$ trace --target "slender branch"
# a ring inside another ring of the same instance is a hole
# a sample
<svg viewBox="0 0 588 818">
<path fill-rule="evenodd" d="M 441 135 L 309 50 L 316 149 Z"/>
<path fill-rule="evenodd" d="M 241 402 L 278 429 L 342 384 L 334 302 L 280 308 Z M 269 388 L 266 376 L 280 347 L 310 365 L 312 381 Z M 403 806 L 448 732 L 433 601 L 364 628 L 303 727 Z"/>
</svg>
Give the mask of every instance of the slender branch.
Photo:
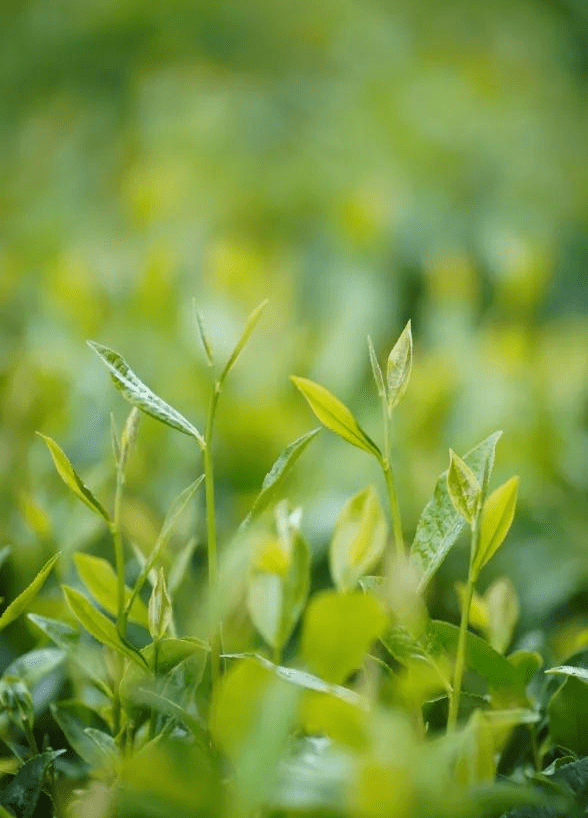
<svg viewBox="0 0 588 818">
<path fill-rule="evenodd" d="M 383 423 L 384 429 L 384 448 L 383 457 L 379 460 L 384 473 L 390 508 L 396 552 L 396 556 L 405 556 L 405 548 L 400 510 L 398 500 L 394 477 L 390 463 L 389 422 L 385 396 L 382 400 Z"/>
<path fill-rule="evenodd" d="M 114 515 L 111 527 L 111 532 L 113 537 L 117 579 L 117 626 L 120 637 L 124 639 L 126 635 L 126 621 L 125 602 L 124 553 L 121 528 L 121 514 L 122 498 L 124 482 L 124 473 L 120 464 L 117 464 L 117 471 L 116 488 L 114 504 Z"/>
<path fill-rule="evenodd" d="M 212 456 L 212 440 L 216 410 L 221 389 L 221 382 L 216 380 L 210 401 L 205 436 L 205 446 L 203 454 L 204 462 L 207 532 L 209 592 L 210 603 L 214 605 L 214 599 L 217 592 L 218 566 L 216 528 L 213 463 Z M 212 624 L 211 651 L 211 667 L 213 684 L 218 679 L 220 668 L 220 659 L 221 645 L 219 623 L 215 621 Z"/>
</svg>

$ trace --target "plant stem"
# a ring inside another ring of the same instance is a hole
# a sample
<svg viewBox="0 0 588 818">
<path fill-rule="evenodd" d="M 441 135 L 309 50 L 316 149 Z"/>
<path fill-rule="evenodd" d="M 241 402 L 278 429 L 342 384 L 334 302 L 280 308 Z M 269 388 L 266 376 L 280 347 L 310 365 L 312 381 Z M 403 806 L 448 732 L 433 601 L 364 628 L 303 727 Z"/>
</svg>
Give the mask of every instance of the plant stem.
<svg viewBox="0 0 588 818">
<path fill-rule="evenodd" d="M 207 532 L 209 595 L 210 605 L 216 605 L 218 568 L 216 529 L 213 462 L 212 457 L 212 440 L 216 410 L 221 389 L 220 381 L 216 381 L 213 390 L 210 401 L 205 437 L 205 447 L 203 453 L 204 462 Z M 211 664 L 212 680 L 214 684 L 218 678 L 220 669 L 220 657 L 221 645 L 219 623 L 215 621 L 211 623 Z"/>
<path fill-rule="evenodd" d="M 152 707 L 151 709 L 149 727 L 149 739 L 153 739 L 155 737 L 157 722 L 157 711 Z M 153 658 L 153 673 L 155 678 L 157 678 L 158 670 L 159 646 L 159 640 L 155 639 L 153 643 L 154 647 Z"/>
<path fill-rule="evenodd" d="M 114 506 L 114 518 L 111 527 L 114 545 L 117 580 L 117 626 L 119 634 L 123 640 L 126 636 L 125 594 L 124 561 L 124 554 L 121 527 L 121 510 L 124 481 L 124 472 L 120 465 L 118 465 Z"/>
<path fill-rule="evenodd" d="M 457 724 L 462 682 L 465 665 L 466 641 L 471 605 L 476 579 L 473 573 L 473 561 L 477 548 L 479 533 L 479 528 L 477 521 L 472 525 L 471 534 L 471 543 L 468 576 L 462 607 L 453 686 L 449 701 L 449 710 L 447 726 L 448 732 L 454 730 Z"/>
<path fill-rule="evenodd" d="M 383 456 L 380 461 L 384 474 L 390 507 L 396 553 L 397 557 L 405 556 L 405 548 L 401 517 L 395 483 L 393 474 L 390 463 L 389 422 L 385 397 L 382 397 L 382 403 L 384 434 L 384 451 Z"/>
</svg>

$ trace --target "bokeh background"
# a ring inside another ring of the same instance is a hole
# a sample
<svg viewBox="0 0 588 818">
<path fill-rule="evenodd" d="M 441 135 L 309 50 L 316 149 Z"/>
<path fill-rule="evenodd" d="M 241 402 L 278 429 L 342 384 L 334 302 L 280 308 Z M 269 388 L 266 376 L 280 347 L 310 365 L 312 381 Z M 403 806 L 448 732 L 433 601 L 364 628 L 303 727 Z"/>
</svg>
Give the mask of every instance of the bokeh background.
<svg viewBox="0 0 588 818">
<path fill-rule="evenodd" d="M 365 335 L 370 333 L 382 362 L 408 318 L 412 318 L 416 359 L 409 393 L 396 412 L 394 455 L 408 540 L 451 447 L 462 453 L 497 428 L 505 431 L 498 448 L 495 484 L 516 472 L 521 476 L 519 511 L 508 544 L 480 584 L 507 572 L 516 584 L 523 612 L 519 633 L 545 626 L 562 654 L 588 620 L 588 346 L 588 8 L 583 0 L 494 0 L 480 5 L 461 0 L 298 0 L 294 2 L 185 0 L 151 3 L 129 0 L 4 0 L 0 28 L 0 537 L 14 552 L 0 575 L 3 593 L 10 599 L 56 547 L 63 548 L 62 577 L 72 571 L 67 556 L 75 549 L 109 549 L 99 522 L 66 492 L 35 429 L 56 438 L 104 504 L 112 503 L 111 411 L 121 425 L 128 410 L 84 340 L 91 337 L 118 350 L 149 385 L 202 428 L 208 399 L 208 372 L 192 319 L 192 297 L 197 301 L 219 360 L 229 353 L 249 312 L 266 296 L 271 301 L 222 398 L 216 447 L 220 535 L 226 540 L 246 512 L 268 468 L 286 444 L 316 423 L 287 375 L 300 374 L 324 383 L 353 409 L 368 432 L 379 440 L 379 409 L 370 374 Z M 130 467 L 125 525 L 128 537 L 148 551 L 171 499 L 202 470 L 198 450 L 183 436 L 145 418 Z M 319 583 L 330 529 L 345 499 L 371 481 L 384 494 L 377 466 L 326 431 L 306 451 L 288 488 L 289 499 L 304 508 L 303 529 L 312 546 Z M 451 556 L 430 593 L 432 610 L 452 618 L 458 610 L 453 584 L 466 562 L 464 546 Z M 199 531 L 194 571 L 205 566 L 201 504 L 177 540 Z"/>
</svg>

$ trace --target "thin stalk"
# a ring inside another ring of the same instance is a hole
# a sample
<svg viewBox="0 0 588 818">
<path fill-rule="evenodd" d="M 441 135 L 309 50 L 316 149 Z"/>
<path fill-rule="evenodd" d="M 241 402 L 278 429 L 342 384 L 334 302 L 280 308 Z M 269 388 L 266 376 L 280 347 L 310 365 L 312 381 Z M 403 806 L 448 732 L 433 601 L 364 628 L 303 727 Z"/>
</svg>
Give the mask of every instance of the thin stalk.
<svg viewBox="0 0 588 818">
<path fill-rule="evenodd" d="M 385 397 L 382 400 L 383 423 L 384 429 L 384 451 L 383 456 L 380 461 L 384 474 L 390 507 L 396 553 L 398 557 L 406 555 L 401 517 L 394 477 L 390 463 L 389 422 Z"/>
<path fill-rule="evenodd" d="M 154 738 L 156 733 L 157 719 L 157 711 L 152 707 L 151 709 L 149 727 L 149 738 L 150 740 Z M 157 678 L 158 670 L 159 648 L 159 640 L 154 640 L 153 667 L 153 673 L 155 678 Z"/>
<path fill-rule="evenodd" d="M 213 463 L 212 456 L 212 440 L 216 410 L 221 389 L 221 385 L 218 380 L 214 386 L 210 401 L 205 436 L 205 446 L 203 454 L 204 463 L 207 531 L 209 594 L 210 601 L 213 605 L 217 591 L 218 567 L 216 528 Z M 219 677 L 221 645 L 219 623 L 215 621 L 212 625 L 211 652 L 211 663 L 213 685 Z"/>
<path fill-rule="evenodd" d="M 124 554 L 121 527 L 121 511 L 124 480 L 124 471 L 118 464 L 115 496 L 114 503 L 114 515 L 111 527 L 111 532 L 113 537 L 117 579 L 117 626 L 119 634 L 123 640 L 126 638 L 125 594 L 124 563 Z"/>
<path fill-rule="evenodd" d="M 455 668 L 454 675 L 453 689 L 449 699 L 449 710 L 447 726 L 448 732 L 454 730 L 457 724 L 462 683 L 465 666 L 466 640 L 472 600 L 476 578 L 473 573 L 473 560 L 477 549 L 479 534 L 479 528 L 477 521 L 472 525 L 471 538 L 470 559 L 467 582 L 462 607 Z"/>
</svg>

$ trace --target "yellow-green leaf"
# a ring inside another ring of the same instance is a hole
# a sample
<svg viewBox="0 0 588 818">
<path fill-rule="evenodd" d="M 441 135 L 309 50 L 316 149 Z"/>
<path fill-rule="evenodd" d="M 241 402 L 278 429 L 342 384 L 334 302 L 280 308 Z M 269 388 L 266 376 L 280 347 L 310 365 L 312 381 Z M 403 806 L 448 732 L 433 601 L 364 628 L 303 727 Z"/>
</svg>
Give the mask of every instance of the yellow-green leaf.
<svg viewBox="0 0 588 818">
<path fill-rule="evenodd" d="M 70 461 L 58 444 L 51 438 L 39 432 L 35 433 L 43 439 L 49 450 L 58 473 L 64 482 L 77 497 L 85 504 L 96 513 L 103 517 L 108 522 L 110 522 L 109 516 L 104 508 L 94 496 L 90 490 L 83 482 Z"/>
<path fill-rule="evenodd" d="M 226 377 L 236 362 L 239 356 L 250 337 L 268 301 L 266 298 L 249 316 L 242 333 L 229 358 L 219 378 L 219 383 L 222 385 Z"/>
<path fill-rule="evenodd" d="M 410 321 L 409 320 L 390 353 L 387 363 L 387 387 L 388 413 L 390 414 L 403 397 L 407 389 L 412 369 L 412 355 L 413 347 Z"/>
<path fill-rule="evenodd" d="M 381 452 L 377 446 L 359 425 L 352 413 L 343 403 L 324 387 L 306 378 L 291 376 L 291 380 L 303 395 L 316 416 L 326 427 L 354 445 L 381 459 Z"/>
<path fill-rule="evenodd" d="M 450 449 L 450 464 L 447 474 L 447 482 L 449 495 L 455 509 L 471 525 L 476 521 L 481 495 L 481 487 L 475 474 L 462 458 Z"/>
<path fill-rule="evenodd" d="M 117 583 L 117 577 L 111 565 L 107 560 L 93 555 L 77 552 L 74 556 L 74 561 L 79 575 L 86 588 L 98 604 L 109 614 L 116 616 L 118 612 Z M 147 607 L 138 596 L 134 598 L 128 618 L 146 628 L 148 627 Z M 131 590 L 125 586 L 125 601 L 128 605 L 131 594 Z"/>
<path fill-rule="evenodd" d="M 170 598 L 167 590 L 163 568 L 160 566 L 157 576 L 157 580 L 150 597 L 148 611 L 149 631 L 152 639 L 157 640 L 162 639 L 170 624 L 172 619 L 172 607 Z"/>
<path fill-rule="evenodd" d="M 376 492 L 372 485 L 353 496 L 344 506 L 337 519 L 329 552 L 330 570 L 335 586 L 341 591 L 349 591 L 354 589 L 359 579 L 373 568 L 380 558 L 385 548 L 388 532 L 388 526 Z"/>
<path fill-rule="evenodd" d="M 82 593 L 66 585 L 62 585 L 66 601 L 72 613 L 89 634 L 101 643 L 142 666 L 146 666 L 146 662 L 139 652 L 134 649 L 131 645 L 121 639 L 113 622 L 97 610 Z"/>
<path fill-rule="evenodd" d="M 370 361 L 372 372 L 378 395 L 382 398 L 386 398 L 386 391 L 382 372 L 372 342 L 371 338 L 368 334 L 367 338 Z"/>
<path fill-rule="evenodd" d="M 513 477 L 494 491 L 486 500 L 482 509 L 480 523 L 480 530 L 478 547 L 473 566 L 474 577 L 476 577 L 483 566 L 491 559 L 503 542 L 513 521 L 516 504 L 519 478 Z"/>
<path fill-rule="evenodd" d="M 20 593 L 7 607 L 0 618 L 0 631 L 6 627 L 17 618 L 20 614 L 24 612 L 42 587 L 53 567 L 60 556 L 62 552 L 58 552 L 48 560 L 25 590 Z"/>
</svg>

